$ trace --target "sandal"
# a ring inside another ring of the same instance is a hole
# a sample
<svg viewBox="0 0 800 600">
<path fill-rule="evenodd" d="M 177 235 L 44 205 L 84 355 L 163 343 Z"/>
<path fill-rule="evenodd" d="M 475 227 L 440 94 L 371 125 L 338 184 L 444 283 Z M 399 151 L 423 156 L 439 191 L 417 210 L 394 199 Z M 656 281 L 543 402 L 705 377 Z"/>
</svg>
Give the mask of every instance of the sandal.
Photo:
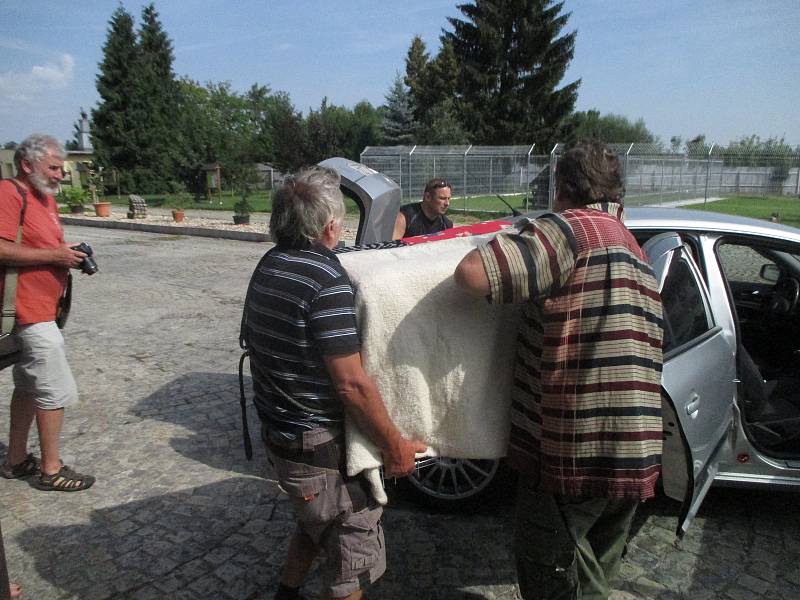
<svg viewBox="0 0 800 600">
<path fill-rule="evenodd" d="M 91 487 L 95 481 L 94 476 L 80 474 L 72 470 L 69 466 L 63 465 L 57 473 L 50 475 L 41 474 L 39 480 L 35 485 L 39 490 L 48 491 L 62 491 L 69 492 L 85 490 Z"/>
<path fill-rule="evenodd" d="M 39 474 L 40 470 L 40 462 L 38 458 L 31 453 L 29 453 L 24 460 L 16 465 L 12 465 L 5 463 L 0 466 L 0 475 L 7 479 L 20 479 Z"/>
<path fill-rule="evenodd" d="M 22 589 L 21 585 L 17 583 L 11 582 L 9 585 L 9 598 L 14 599 L 19 598 L 22 593 Z"/>
</svg>

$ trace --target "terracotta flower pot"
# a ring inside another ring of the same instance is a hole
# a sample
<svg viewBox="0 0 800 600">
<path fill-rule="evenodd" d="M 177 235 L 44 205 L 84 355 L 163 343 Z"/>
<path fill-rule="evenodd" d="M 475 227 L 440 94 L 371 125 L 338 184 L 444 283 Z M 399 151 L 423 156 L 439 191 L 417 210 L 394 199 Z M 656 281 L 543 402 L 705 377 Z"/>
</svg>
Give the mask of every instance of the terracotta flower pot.
<svg viewBox="0 0 800 600">
<path fill-rule="evenodd" d="M 95 210 L 96 216 L 101 217 L 109 217 L 111 213 L 110 206 L 111 208 L 111 202 L 99 202 L 93 204 Z"/>
<path fill-rule="evenodd" d="M 173 209 L 172 212 L 172 216 L 174 221 L 177 222 L 183 222 L 183 221 L 185 217 L 185 213 L 183 209 Z"/>
</svg>

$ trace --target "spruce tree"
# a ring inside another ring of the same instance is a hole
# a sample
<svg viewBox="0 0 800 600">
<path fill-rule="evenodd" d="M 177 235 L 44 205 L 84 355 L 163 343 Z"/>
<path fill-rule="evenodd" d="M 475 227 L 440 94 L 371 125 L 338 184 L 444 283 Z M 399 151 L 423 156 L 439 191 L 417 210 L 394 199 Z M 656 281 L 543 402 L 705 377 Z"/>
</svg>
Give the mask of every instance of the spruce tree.
<svg viewBox="0 0 800 600">
<path fill-rule="evenodd" d="M 140 148 L 139 164 L 137 168 L 137 184 L 145 191 L 159 192 L 172 191 L 176 184 L 176 170 L 180 160 L 181 147 L 179 130 L 176 126 L 179 88 L 172 69 L 173 57 L 172 44 L 163 28 L 153 3 L 143 8 L 139 38 L 137 68 L 138 84 L 135 89 L 135 102 L 133 116 L 136 120 L 134 133 Z"/>
<path fill-rule="evenodd" d="M 490 144 L 536 143 L 546 148 L 565 134 L 576 99 L 580 80 L 558 87 L 573 56 L 576 32 L 560 35 L 568 20 L 570 13 L 561 14 L 563 3 L 550 0 L 476 0 L 472 3 L 457 6 L 466 19 L 448 18 L 454 30 L 444 32 L 443 41 L 451 43 L 459 68 L 456 89 L 458 108 L 463 123 L 470 131 L 473 143 Z"/>
<path fill-rule="evenodd" d="M 92 110 L 91 126 L 92 142 L 99 164 L 109 168 L 115 168 L 119 171 L 121 188 L 127 191 L 135 191 L 132 176 L 133 171 L 138 161 L 139 149 L 130 133 L 135 127 L 131 119 L 133 91 L 137 84 L 136 70 L 137 60 L 137 52 L 133 17 L 120 5 L 112 15 L 109 21 L 107 40 L 103 48 L 103 59 L 100 63 L 96 83 L 100 101 L 96 108 Z"/>
<path fill-rule="evenodd" d="M 429 79 L 430 58 L 423 40 L 418 36 L 414 36 L 406 57 L 406 69 L 404 82 L 409 91 L 410 102 L 414 117 L 420 123 L 426 121 L 429 112 L 435 102 L 436 96 Z"/>
<path fill-rule="evenodd" d="M 417 125 L 413 113 L 409 91 L 404 84 L 402 76 L 398 73 L 385 97 L 386 101 L 386 110 L 383 118 L 382 131 L 385 143 L 391 145 L 406 145 L 414 143 L 415 133 Z"/>
</svg>

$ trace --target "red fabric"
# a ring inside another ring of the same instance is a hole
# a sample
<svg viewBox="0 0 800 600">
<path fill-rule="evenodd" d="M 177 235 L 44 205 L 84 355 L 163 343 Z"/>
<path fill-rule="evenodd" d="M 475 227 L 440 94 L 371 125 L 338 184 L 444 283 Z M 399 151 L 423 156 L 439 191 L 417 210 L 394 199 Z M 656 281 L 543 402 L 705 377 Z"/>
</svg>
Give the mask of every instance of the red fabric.
<svg viewBox="0 0 800 600">
<path fill-rule="evenodd" d="M 68 269 L 53 265 L 36 266 L 19 268 L 16 298 L 16 320 L 18 324 L 28 324 L 55 320 L 57 303 L 64 290 Z M 27 195 L 27 206 L 24 223 L 22 245 L 34 248 L 48 248 L 60 246 L 64 240 L 55 199 L 48 195 L 42 200 L 29 191 Z M 22 199 L 15 186 L 9 181 L 0 181 L 0 238 L 13 242 L 16 238 L 22 204 Z M 0 266 L 0 272 L 4 278 L 5 268 Z M 0 276 L 0 292 L 4 282 Z"/>
<path fill-rule="evenodd" d="M 463 226 L 455 227 L 432 234 L 403 238 L 403 242 L 412 245 L 434 241 L 474 235 L 478 235 L 496 232 L 512 226 L 513 222 L 505 220 L 497 220 L 477 223 Z"/>
</svg>

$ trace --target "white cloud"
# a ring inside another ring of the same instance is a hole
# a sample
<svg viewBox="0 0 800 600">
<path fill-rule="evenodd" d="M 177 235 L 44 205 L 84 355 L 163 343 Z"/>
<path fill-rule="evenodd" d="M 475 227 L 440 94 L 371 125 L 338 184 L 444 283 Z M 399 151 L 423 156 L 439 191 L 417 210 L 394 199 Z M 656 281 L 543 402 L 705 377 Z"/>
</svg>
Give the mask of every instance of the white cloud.
<svg viewBox="0 0 800 600">
<path fill-rule="evenodd" d="M 74 58 L 68 54 L 63 54 L 58 64 L 35 65 L 27 72 L 8 71 L 0 73 L 0 99 L 15 102 L 25 102 L 33 100 L 52 91 L 66 88 L 73 79 L 74 67 Z"/>
</svg>

